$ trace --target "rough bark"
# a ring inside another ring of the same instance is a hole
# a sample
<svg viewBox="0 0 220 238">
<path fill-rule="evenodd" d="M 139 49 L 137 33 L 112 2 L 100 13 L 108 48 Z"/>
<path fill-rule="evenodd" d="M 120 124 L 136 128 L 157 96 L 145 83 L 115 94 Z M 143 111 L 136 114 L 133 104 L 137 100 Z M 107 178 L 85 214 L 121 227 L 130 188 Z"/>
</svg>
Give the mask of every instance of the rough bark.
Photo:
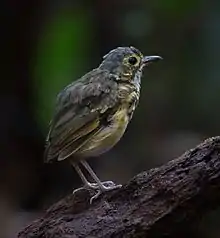
<svg viewBox="0 0 220 238">
<path fill-rule="evenodd" d="M 64 238 L 89 237 L 146 237 L 150 238 L 155 237 L 189 237 L 189 232 L 191 225 L 198 221 L 207 212 L 219 206 L 220 200 L 220 137 L 215 137 L 207 140 L 195 148 L 188 151 L 181 156 L 158 168 L 152 169 L 149 171 L 140 173 L 120 189 L 106 193 L 99 199 L 90 206 L 89 201 L 92 191 L 82 189 L 74 195 L 70 195 L 55 204 L 45 212 L 44 216 L 35 221 L 19 233 L 18 238 L 39 238 L 60 237 Z"/>
</svg>

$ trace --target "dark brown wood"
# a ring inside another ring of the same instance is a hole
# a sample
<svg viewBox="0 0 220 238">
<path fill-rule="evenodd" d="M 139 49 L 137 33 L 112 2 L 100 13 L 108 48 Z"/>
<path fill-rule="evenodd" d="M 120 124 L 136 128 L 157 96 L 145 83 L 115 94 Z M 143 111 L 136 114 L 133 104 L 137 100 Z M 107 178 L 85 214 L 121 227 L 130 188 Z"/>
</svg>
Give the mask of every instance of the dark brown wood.
<svg viewBox="0 0 220 238">
<path fill-rule="evenodd" d="M 41 218 L 35 221 L 19 233 L 18 238 L 39 238 L 60 237 L 64 238 L 85 237 L 146 237 L 150 238 L 155 237 L 189 237 L 191 225 L 200 220 L 202 215 L 215 208 L 220 205 L 220 137 L 215 137 L 207 140 L 195 148 L 188 151 L 180 157 L 158 168 L 152 169 L 149 171 L 140 173 L 120 189 L 106 193 L 99 199 L 90 206 L 89 201 L 92 191 L 83 189 L 74 194 L 68 196 L 49 208 Z"/>
</svg>

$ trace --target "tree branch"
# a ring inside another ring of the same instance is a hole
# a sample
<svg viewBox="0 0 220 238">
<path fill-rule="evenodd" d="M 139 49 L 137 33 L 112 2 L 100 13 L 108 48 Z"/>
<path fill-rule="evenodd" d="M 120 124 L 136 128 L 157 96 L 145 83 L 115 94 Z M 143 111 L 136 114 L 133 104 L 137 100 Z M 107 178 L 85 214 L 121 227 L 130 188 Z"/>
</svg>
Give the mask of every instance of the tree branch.
<svg viewBox="0 0 220 238">
<path fill-rule="evenodd" d="M 64 238 L 89 237 L 146 237 L 150 238 L 157 237 L 187 237 L 190 225 L 200 219 L 202 215 L 220 205 L 220 137 L 215 137 L 207 140 L 195 148 L 188 151 L 180 157 L 158 168 L 152 169 L 149 171 L 140 173 L 120 189 L 106 193 L 99 199 L 90 206 L 89 201 L 92 191 L 84 189 L 80 190 L 76 194 L 68 196 L 52 206 L 41 218 L 35 221 L 19 233 L 18 238 L 39 238 L 60 237 Z"/>
</svg>

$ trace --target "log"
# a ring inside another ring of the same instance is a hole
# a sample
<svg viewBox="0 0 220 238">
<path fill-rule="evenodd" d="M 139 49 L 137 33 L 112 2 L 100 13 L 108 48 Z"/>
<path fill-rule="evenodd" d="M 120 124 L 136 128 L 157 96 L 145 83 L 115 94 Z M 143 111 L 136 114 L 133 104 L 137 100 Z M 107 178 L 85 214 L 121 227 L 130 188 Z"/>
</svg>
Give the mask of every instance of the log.
<svg viewBox="0 0 220 238">
<path fill-rule="evenodd" d="M 186 237 L 192 235 L 192 225 L 199 221 L 203 215 L 219 206 L 220 202 L 220 137 L 214 137 L 208 139 L 196 147 L 188 151 L 178 158 L 171 161 L 160 167 L 138 174 L 120 189 L 107 192 L 91 204 L 88 203 L 93 191 L 83 188 L 76 193 L 69 195 L 50 207 L 43 216 L 22 230 L 18 235 L 19 238 L 79 238 L 88 237 L 92 238 L 111 237 L 117 238 L 126 237 L 145 237 L 149 238 L 170 237 Z"/>
</svg>

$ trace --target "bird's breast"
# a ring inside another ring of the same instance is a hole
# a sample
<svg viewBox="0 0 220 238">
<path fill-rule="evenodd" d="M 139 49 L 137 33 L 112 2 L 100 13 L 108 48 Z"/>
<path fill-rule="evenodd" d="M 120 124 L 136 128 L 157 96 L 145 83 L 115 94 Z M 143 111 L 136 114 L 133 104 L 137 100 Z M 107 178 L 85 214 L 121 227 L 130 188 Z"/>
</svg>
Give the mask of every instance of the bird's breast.
<svg viewBox="0 0 220 238">
<path fill-rule="evenodd" d="M 127 112 L 129 119 L 131 119 L 134 111 L 136 107 L 139 100 L 140 92 L 140 88 L 135 86 L 136 85 L 128 84 L 122 84 L 120 85 L 119 86 L 119 97 L 121 100 L 121 102 L 127 110 Z"/>
<path fill-rule="evenodd" d="M 101 131 L 97 134 L 87 143 L 80 149 L 79 153 L 83 156 L 87 157 L 88 156 L 96 156 L 102 154 L 110 149 L 120 140 L 124 133 L 136 107 L 139 97 L 139 91 L 132 85 L 123 84 L 119 86 L 118 91 L 118 95 L 119 103 L 116 110 L 114 110 L 114 113 L 108 116 L 108 124 L 104 126 Z"/>
</svg>

